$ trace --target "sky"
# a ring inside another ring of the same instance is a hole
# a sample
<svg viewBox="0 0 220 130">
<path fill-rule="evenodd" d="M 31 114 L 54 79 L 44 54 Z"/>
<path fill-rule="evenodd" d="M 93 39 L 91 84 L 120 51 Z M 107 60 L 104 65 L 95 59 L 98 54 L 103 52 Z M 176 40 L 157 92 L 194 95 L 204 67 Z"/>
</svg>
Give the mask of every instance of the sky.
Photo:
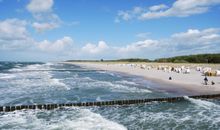
<svg viewBox="0 0 220 130">
<path fill-rule="evenodd" d="M 0 61 L 60 61 L 74 59 L 111 59 L 134 58 L 143 58 L 152 59 L 184 55 L 207 53 L 220 53 L 220 0 L 130 0 L 0 0 Z"/>
</svg>

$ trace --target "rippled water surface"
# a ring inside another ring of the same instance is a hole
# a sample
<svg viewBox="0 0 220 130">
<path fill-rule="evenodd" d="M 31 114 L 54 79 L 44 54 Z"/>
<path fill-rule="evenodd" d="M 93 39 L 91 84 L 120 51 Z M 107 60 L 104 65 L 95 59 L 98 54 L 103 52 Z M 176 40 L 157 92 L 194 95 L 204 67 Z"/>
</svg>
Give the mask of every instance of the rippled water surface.
<svg viewBox="0 0 220 130">
<path fill-rule="evenodd" d="M 0 106 L 13 105 L 47 103 L 62 103 L 88 101 L 100 101 L 120 99 L 134 99 L 159 97 L 178 96 L 179 94 L 175 93 L 171 93 L 164 90 L 158 90 L 158 84 L 145 80 L 140 77 L 135 77 L 117 73 L 88 69 L 73 65 L 53 63 L 38 63 L 0 62 Z M 6 113 L 0 113 L 0 129 L 55 129 L 94 130 L 98 129 L 99 130 L 142 129 L 220 129 L 220 102 L 217 100 L 203 100 L 191 99 L 186 97 L 186 101 L 171 103 L 156 103 L 156 102 L 148 104 L 125 106 L 91 107 L 74 107 L 58 109 L 49 111 L 41 110 L 25 110 Z"/>
</svg>

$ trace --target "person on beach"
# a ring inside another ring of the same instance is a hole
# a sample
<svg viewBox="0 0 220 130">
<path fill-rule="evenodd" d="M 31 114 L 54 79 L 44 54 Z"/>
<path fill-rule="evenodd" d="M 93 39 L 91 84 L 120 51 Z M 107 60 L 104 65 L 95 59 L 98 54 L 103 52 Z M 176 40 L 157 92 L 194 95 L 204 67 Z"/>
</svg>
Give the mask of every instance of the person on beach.
<svg viewBox="0 0 220 130">
<path fill-rule="evenodd" d="M 206 76 L 205 77 L 204 79 L 205 85 L 208 85 L 208 80 Z"/>
<path fill-rule="evenodd" d="M 172 77 L 169 77 L 169 80 L 172 80 Z"/>
</svg>

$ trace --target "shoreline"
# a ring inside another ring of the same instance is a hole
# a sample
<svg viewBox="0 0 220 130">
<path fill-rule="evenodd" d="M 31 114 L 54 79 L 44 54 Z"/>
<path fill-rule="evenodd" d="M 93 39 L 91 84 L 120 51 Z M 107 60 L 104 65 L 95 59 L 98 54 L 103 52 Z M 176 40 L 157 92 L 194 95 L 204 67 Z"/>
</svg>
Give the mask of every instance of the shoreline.
<svg viewBox="0 0 220 130">
<path fill-rule="evenodd" d="M 84 68 L 91 69 L 101 70 L 113 72 L 117 72 L 135 76 L 143 77 L 145 79 L 153 82 L 159 84 L 159 87 L 155 89 L 175 92 L 176 91 L 183 91 L 184 94 L 190 95 L 215 94 L 219 94 L 220 92 L 220 83 L 219 81 L 220 77 L 208 77 L 211 81 L 215 81 L 216 85 L 204 85 L 202 84 L 204 76 L 202 76 L 199 74 L 193 71 L 189 74 L 181 74 L 173 72 L 169 73 L 154 69 L 146 70 L 144 70 L 140 68 L 133 68 L 126 66 L 120 66 L 119 63 L 109 63 L 101 62 L 103 63 L 93 62 L 63 62 L 61 63 L 67 64 L 71 64 L 80 66 Z M 172 80 L 168 80 L 169 75 L 173 78 Z M 149 63 L 144 63 L 147 64 Z"/>
</svg>

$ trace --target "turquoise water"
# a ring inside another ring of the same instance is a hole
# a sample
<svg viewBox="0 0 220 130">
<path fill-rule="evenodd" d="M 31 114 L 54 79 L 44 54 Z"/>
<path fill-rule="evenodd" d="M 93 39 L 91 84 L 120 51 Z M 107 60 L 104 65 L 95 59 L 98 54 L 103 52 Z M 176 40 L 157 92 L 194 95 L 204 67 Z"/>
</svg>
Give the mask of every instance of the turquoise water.
<svg viewBox="0 0 220 130">
<path fill-rule="evenodd" d="M 118 73 L 98 70 L 92 70 L 72 65 L 53 63 L 32 63 L 0 62 L 0 106 L 11 105 L 31 104 L 54 103 L 62 103 L 88 101 L 101 101 L 119 99 L 134 99 L 160 97 L 177 96 L 187 94 L 175 91 L 171 91 L 159 89 L 161 85 L 144 79 L 140 77 L 136 77 Z M 91 107 L 73 107 L 53 110 L 49 111 L 41 110 L 26 110 L 7 113 L 0 113 L 0 129 L 55 129 L 94 130 L 99 129 L 99 130 L 142 129 L 220 129 L 220 102 L 217 100 L 198 100 L 186 98 L 186 101 L 173 103 L 156 103 L 156 102 L 148 104 L 125 106 Z"/>
</svg>

